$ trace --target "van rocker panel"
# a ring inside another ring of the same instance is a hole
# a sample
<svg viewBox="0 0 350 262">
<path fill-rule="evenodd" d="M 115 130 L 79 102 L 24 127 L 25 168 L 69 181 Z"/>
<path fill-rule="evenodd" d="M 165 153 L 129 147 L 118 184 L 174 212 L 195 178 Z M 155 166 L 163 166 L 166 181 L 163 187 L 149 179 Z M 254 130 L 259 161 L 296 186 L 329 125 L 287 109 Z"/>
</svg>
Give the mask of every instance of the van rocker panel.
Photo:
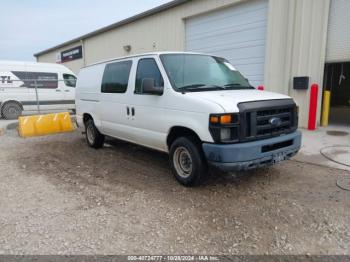
<svg viewBox="0 0 350 262">
<path fill-rule="evenodd" d="M 243 143 L 231 144 L 219 144 L 203 143 L 203 150 L 209 164 L 213 165 L 224 171 L 235 171 L 246 170 L 265 166 L 272 165 L 280 161 L 288 159 L 296 154 L 299 150 L 301 146 L 301 132 L 298 130 L 290 134 L 263 140 Z"/>
</svg>

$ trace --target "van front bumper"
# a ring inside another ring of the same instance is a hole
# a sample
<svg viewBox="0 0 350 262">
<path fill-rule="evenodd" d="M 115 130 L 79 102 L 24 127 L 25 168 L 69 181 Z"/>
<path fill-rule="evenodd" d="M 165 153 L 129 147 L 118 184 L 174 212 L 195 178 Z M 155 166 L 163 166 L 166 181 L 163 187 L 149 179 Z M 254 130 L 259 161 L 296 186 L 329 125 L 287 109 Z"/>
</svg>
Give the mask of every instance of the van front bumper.
<svg viewBox="0 0 350 262">
<path fill-rule="evenodd" d="M 203 146 L 204 153 L 209 164 L 215 166 L 224 171 L 239 171 L 252 169 L 272 165 L 278 162 L 288 159 L 296 154 L 299 150 L 301 146 L 301 131 L 295 131 L 293 133 L 263 140 L 243 143 L 231 144 L 216 144 L 204 143 Z"/>
</svg>

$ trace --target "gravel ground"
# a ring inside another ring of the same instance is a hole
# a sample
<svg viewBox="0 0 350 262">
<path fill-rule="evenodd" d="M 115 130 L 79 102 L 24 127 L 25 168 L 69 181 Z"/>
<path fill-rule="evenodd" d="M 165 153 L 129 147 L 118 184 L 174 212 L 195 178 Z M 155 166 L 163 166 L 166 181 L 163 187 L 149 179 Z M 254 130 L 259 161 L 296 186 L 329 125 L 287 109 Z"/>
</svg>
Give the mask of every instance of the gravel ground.
<svg viewBox="0 0 350 262">
<path fill-rule="evenodd" d="M 350 176 L 349 172 L 292 161 L 287 161 L 275 167 L 237 174 L 224 174 L 213 170 L 210 177 L 203 186 L 196 188 L 185 188 L 178 184 L 170 174 L 167 161 L 167 155 L 119 141 L 111 141 L 101 150 L 94 150 L 87 147 L 81 134 L 77 132 L 41 138 L 20 139 L 13 131 L 6 131 L 0 138 L 0 254 L 232 254 L 350 254 L 350 192 L 339 189 L 335 184 L 337 179 Z"/>
</svg>

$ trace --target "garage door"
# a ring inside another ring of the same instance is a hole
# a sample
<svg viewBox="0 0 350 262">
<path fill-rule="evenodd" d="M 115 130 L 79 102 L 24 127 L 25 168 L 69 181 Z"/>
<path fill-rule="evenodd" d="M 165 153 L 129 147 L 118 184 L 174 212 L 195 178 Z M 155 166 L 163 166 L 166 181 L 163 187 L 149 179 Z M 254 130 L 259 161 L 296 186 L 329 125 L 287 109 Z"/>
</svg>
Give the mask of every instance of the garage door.
<svg viewBox="0 0 350 262">
<path fill-rule="evenodd" d="M 248 78 L 253 86 L 263 84 L 264 78 L 265 47 L 266 43 L 268 0 L 258 0 L 236 5 L 232 7 L 195 17 L 186 20 L 186 50 L 189 51 L 208 53 L 227 58 L 244 76 Z"/>
<path fill-rule="evenodd" d="M 331 2 L 328 28 L 326 60 L 328 62 L 339 62 L 350 61 L 350 17 L 349 13 L 350 9 L 350 0 L 332 0 Z"/>
</svg>

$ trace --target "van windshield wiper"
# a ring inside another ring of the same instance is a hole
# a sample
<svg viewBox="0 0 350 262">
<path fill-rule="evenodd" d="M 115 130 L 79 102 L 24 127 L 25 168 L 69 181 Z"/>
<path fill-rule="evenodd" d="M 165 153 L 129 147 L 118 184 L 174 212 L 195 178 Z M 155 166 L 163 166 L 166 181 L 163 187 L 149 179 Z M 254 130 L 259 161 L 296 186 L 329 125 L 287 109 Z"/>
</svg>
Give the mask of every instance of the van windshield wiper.
<svg viewBox="0 0 350 262">
<path fill-rule="evenodd" d="M 251 86 L 252 85 L 247 86 L 237 83 L 230 83 L 232 84 L 228 84 L 224 85 L 225 90 L 226 89 L 228 88 L 241 89 L 251 89 L 255 88 Z"/>
<path fill-rule="evenodd" d="M 219 90 L 224 90 L 225 88 L 221 86 L 214 85 L 196 84 L 191 84 L 193 85 L 189 85 L 178 88 L 179 90 L 184 91 L 190 91 L 194 92 L 198 91 Z"/>
</svg>

